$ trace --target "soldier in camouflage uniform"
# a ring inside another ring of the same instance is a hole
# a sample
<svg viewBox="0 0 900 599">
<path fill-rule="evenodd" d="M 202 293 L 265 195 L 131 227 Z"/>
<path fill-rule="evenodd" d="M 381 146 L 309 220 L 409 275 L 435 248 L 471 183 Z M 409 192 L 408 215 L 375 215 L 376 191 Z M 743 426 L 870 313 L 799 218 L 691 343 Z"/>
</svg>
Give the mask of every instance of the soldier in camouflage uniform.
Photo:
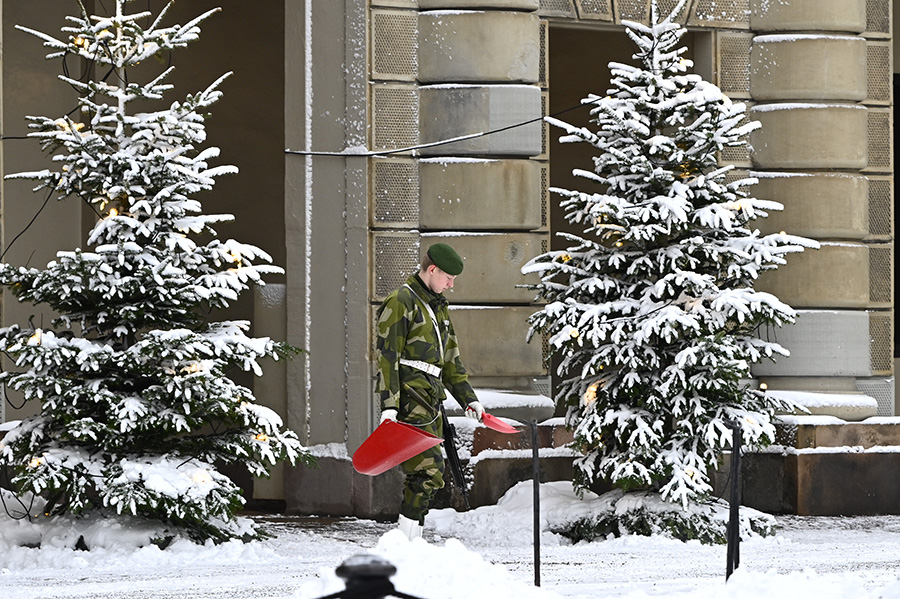
<svg viewBox="0 0 900 599">
<path fill-rule="evenodd" d="M 445 386 L 464 409 L 467 416 L 481 420 L 483 409 L 468 381 L 467 372 L 461 361 L 456 335 L 450 320 L 448 303 L 442 292 L 452 288 L 455 278 L 463 269 L 462 259 L 448 244 L 438 243 L 429 248 L 418 273 L 409 277 L 405 285 L 389 295 L 378 309 L 376 353 L 378 369 L 376 387 L 382 410 L 382 420 L 398 420 L 415 426 L 439 437 L 443 435 L 440 405 L 446 397 Z M 421 536 L 425 516 L 438 489 L 443 487 L 444 460 L 439 444 L 402 463 L 401 467 L 405 478 L 399 521 L 399 526 L 410 539 Z M 415 390 L 428 404 L 420 403 L 403 388 L 407 385 Z"/>
</svg>

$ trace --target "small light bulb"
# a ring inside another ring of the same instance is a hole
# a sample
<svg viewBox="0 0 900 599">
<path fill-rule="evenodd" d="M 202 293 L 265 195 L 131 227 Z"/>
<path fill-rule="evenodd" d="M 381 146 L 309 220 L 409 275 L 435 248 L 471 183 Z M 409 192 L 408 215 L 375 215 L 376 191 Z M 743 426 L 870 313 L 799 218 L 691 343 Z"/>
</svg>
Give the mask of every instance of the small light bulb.
<svg viewBox="0 0 900 599">
<path fill-rule="evenodd" d="M 580 333 L 578 330 L 579 329 L 573 329 L 570 331 L 570 335 L 572 338 L 576 338 L 579 337 Z"/>
<path fill-rule="evenodd" d="M 269 439 L 268 435 L 267 435 L 263 433 L 258 434 L 253 437 L 258 441 L 263 442 L 267 442 Z"/>
<path fill-rule="evenodd" d="M 119 213 L 117 209 L 115 208 L 111 208 L 109 212 L 109 215 L 110 217 L 114 217 L 118 216 Z"/>
<path fill-rule="evenodd" d="M 212 478 L 209 472 L 204 469 L 200 469 L 195 472 L 192 478 L 194 482 L 199 484 L 212 482 Z"/>
<path fill-rule="evenodd" d="M 759 384 L 759 389 L 764 391 L 768 389 L 768 387 L 767 383 L 764 382 Z"/>
<path fill-rule="evenodd" d="M 39 467 L 43 464 L 43 460 L 38 457 L 36 457 L 31 459 L 28 465 L 29 467 L 34 469 Z"/>
<path fill-rule="evenodd" d="M 585 393 L 584 398 L 584 402 L 586 406 L 590 405 L 597 400 L 597 391 L 599 384 L 595 382 L 589 386 Z"/>
</svg>

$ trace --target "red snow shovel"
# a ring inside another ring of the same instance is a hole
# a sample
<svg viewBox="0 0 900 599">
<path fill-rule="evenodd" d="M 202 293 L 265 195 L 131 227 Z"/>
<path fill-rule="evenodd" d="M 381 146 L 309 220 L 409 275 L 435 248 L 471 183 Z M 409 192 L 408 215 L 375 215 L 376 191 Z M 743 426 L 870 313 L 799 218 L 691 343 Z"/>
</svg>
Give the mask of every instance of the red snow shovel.
<svg viewBox="0 0 900 599">
<path fill-rule="evenodd" d="M 519 431 L 499 418 L 485 412 L 482 416 L 482 421 L 485 426 L 499 432 L 509 434 L 517 434 Z"/>
<path fill-rule="evenodd" d="M 354 453 L 352 461 L 355 470 L 362 474 L 373 476 L 380 474 L 436 445 L 442 443 L 443 439 L 421 430 L 411 425 L 397 421 L 387 420 L 379 425 Z"/>
</svg>

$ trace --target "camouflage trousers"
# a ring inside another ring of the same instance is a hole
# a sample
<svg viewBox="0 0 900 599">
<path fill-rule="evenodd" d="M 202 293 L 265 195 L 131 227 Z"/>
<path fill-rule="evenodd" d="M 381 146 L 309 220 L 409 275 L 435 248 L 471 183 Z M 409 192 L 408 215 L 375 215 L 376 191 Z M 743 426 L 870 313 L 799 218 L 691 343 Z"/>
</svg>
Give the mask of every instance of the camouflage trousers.
<svg viewBox="0 0 900 599">
<path fill-rule="evenodd" d="M 434 499 L 436 492 L 444 486 L 444 460 L 442 452 L 442 445 L 437 445 L 407 460 L 401 464 L 401 469 L 405 476 L 400 513 L 406 517 L 424 524 L 424 519 Z M 409 422 L 418 428 L 439 437 L 443 435 L 443 423 L 440 417 L 432 422 L 424 423 Z"/>
</svg>

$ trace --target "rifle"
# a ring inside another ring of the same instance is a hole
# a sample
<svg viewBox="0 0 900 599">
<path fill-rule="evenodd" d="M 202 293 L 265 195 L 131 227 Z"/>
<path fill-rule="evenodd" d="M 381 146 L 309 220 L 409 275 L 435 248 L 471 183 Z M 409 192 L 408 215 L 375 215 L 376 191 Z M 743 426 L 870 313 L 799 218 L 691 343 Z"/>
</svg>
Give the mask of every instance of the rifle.
<svg viewBox="0 0 900 599">
<path fill-rule="evenodd" d="M 460 491 L 462 495 L 466 509 L 471 509 L 468 498 L 468 494 L 457 449 L 456 440 L 456 430 L 454 425 L 450 423 L 442 403 L 439 403 L 443 427 L 444 446 L 454 483 Z M 434 410 L 429 403 L 414 389 L 406 383 L 403 383 L 404 390 L 418 403 L 430 411 Z"/>
</svg>

